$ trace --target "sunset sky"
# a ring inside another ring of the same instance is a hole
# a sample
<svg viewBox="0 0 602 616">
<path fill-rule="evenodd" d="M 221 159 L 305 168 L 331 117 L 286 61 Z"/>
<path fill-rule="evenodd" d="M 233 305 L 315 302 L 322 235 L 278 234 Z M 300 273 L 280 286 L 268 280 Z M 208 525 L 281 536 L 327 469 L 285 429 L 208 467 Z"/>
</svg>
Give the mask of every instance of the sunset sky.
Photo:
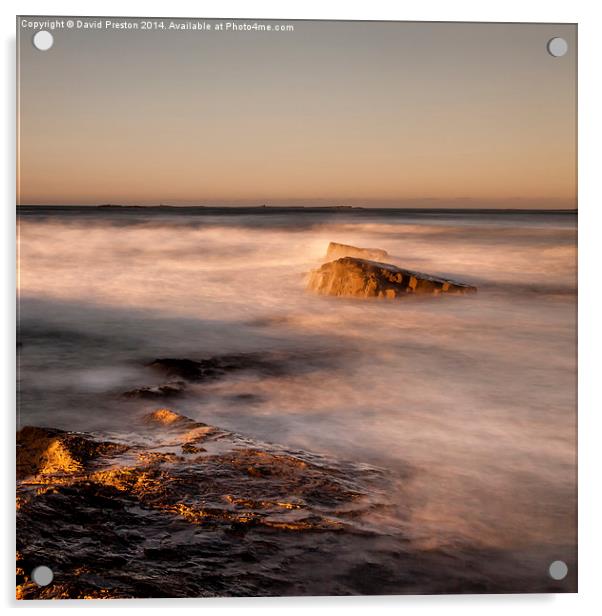
<svg viewBox="0 0 602 616">
<path fill-rule="evenodd" d="M 55 44 L 48 52 L 37 51 L 32 44 L 33 29 L 21 29 L 19 36 L 19 164 L 18 203 L 25 204 L 277 204 L 456 207 L 576 207 L 576 25 L 473 24 L 291 21 L 295 32 L 54 30 Z M 559 35 L 569 43 L 568 55 L 556 59 L 547 53 L 546 42 Z M 229 20 L 204 20 L 213 24 Z"/>
</svg>

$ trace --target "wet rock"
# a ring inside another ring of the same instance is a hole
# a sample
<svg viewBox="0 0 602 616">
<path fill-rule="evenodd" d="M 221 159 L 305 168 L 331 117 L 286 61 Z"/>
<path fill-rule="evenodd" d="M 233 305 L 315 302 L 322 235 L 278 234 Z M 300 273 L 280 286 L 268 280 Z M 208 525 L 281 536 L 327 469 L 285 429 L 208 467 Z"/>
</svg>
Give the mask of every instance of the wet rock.
<svg viewBox="0 0 602 616">
<path fill-rule="evenodd" d="M 303 357 L 299 352 L 293 355 L 274 352 L 265 354 L 253 353 L 229 354 L 197 360 L 185 358 L 157 358 L 146 366 L 170 379 L 161 384 L 138 387 L 121 394 L 121 398 L 144 400 L 167 400 L 179 398 L 186 394 L 190 383 L 209 383 L 227 377 L 230 373 L 247 372 L 260 376 L 282 376 L 291 371 L 295 362 L 295 371 L 312 369 L 313 364 L 305 361 L 301 367 L 297 364 Z M 245 393 L 235 399 L 240 402 L 255 403 L 261 399 L 252 393 Z M 317 363 L 313 357 L 313 363 Z"/>
<path fill-rule="evenodd" d="M 184 395 L 186 388 L 186 383 L 183 381 L 173 381 L 161 385 L 140 387 L 126 392 L 121 395 L 125 398 L 147 400 L 168 399 L 178 397 Z"/>
<path fill-rule="evenodd" d="M 188 454 L 194 454 L 199 453 L 206 452 L 206 449 L 202 447 L 199 447 L 190 443 L 184 443 L 182 446 L 182 452 Z"/>
<path fill-rule="evenodd" d="M 278 374 L 282 372 L 282 362 L 280 358 L 273 358 L 262 356 L 258 354 L 250 353 L 246 354 L 234 354 L 217 356 L 206 359 L 196 360 L 176 358 L 162 358 L 154 360 L 148 366 L 172 378 L 179 378 L 189 382 L 200 382 L 209 381 L 221 378 L 230 373 L 241 371 L 255 371 L 264 374 Z"/>
<path fill-rule="evenodd" d="M 143 417 L 144 422 L 151 424 L 156 424 L 164 426 L 190 427 L 207 425 L 195 421 L 187 417 L 166 408 L 161 408 L 148 414 Z"/>
<path fill-rule="evenodd" d="M 17 433 L 16 464 L 17 468 L 17 478 L 22 479 L 29 476 L 72 473 L 81 471 L 88 467 L 91 462 L 100 457 L 122 452 L 127 450 L 127 446 L 108 442 L 101 442 L 89 439 L 77 434 L 55 429 L 26 426 Z"/>
<path fill-rule="evenodd" d="M 404 486 L 380 469 L 259 442 L 225 430 L 202 424 L 165 407 L 145 416 L 141 439 L 128 434 L 126 446 L 116 438 L 99 440 L 98 436 L 41 428 L 23 428 L 18 435 L 20 446 L 31 446 L 31 453 L 21 451 L 19 464 L 33 465 L 28 455 L 41 459 L 49 444 L 57 441 L 77 464 L 37 465 L 47 471 L 17 481 L 17 510 L 16 599 L 63 599 L 304 595 L 566 592 L 576 592 L 577 562 L 569 561 L 569 578 L 558 582 L 541 573 L 557 553 L 552 545 L 534 560 L 525 558 L 524 551 L 513 552 L 453 542 L 452 547 L 415 549 L 404 521 L 411 519 L 411 507 L 400 511 L 390 496 L 404 494 Z M 55 581 L 40 588 L 31 579 L 32 569 L 41 564 L 52 567 Z M 391 519 L 401 519 L 401 527 L 391 526 Z"/>
<path fill-rule="evenodd" d="M 391 299 L 409 294 L 432 294 L 437 295 L 443 293 L 462 294 L 476 291 L 476 287 L 460 282 L 400 268 L 394 265 L 350 257 L 346 257 L 325 264 L 310 274 L 308 289 L 319 294 L 365 298 L 374 297 Z"/>
<path fill-rule="evenodd" d="M 327 251 L 326 258 L 332 260 L 347 257 L 354 257 L 375 260 L 380 260 L 388 256 L 388 252 L 382 249 L 370 248 L 362 248 L 334 242 L 330 242 Z"/>
<path fill-rule="evenodd" d="M 95 436 L 40 428 L 23 428 L 18 435 L 22 455 L 17 464 L 28 469 L 27 480 L 17 482 L 18 596 L 23 599 L 44 598 L 143 597 L 295 594 L 297 588 L 282 576 L 283 568 L 288 568 L 289 581 L 304 577 L 290 558 L 316 554 L 319 545 L 325 559 L 331 561 L 332 540 L 341 533 L 351 539 L 369 531 L 363 515 L 385 502 L 389 484 L 383 471 L 367 465 L 357 465 L 262 443 L 193 420 L 165 407 L 143 416 L 143 438 L 127 437 L 128 445 L 99 439 Z M 47 564 L 55 572 L 55 582 L 47 587 L 37 587 L 28 576 L 37 563 Z M 60 455 L 48 454 L 54 443 L 61 445 Z M 182 575 L 183 567 L 192 575 Z"/>
</svg>

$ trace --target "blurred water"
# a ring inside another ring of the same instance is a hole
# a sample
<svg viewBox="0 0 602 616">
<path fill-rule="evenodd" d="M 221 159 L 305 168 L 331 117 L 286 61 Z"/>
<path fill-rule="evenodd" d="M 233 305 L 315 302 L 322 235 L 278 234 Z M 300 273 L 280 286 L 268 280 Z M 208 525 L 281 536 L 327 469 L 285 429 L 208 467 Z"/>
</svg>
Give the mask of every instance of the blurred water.
<svg viewBox="0 0 602 616">
<path fill-rule="evenodd" d="M 400 494 L 392 495 L 412 513 L 404 528 L 414 543 L 424 548 L 461 545 L 525 551 L 574 562 L 576 546 L 576 215 L 570 214 L 311 211 L 123 210 L 73 209 L 49 211 L 19 208 L 20 425 L 35 424 L 79 430 L 135 430 L 137 413 L 158 404 L 121 401 L 119 392 L 158 381 L 143 365 L 157 357 L 203 358 L 227 352 L 282 353 L 291 368 L 284 374 L 261 378 L 243 373 L 193 388 L 190 396 L 168 405 L 189 416 L 271 442 L 379 465 L 400 476 Z M 318 297 L 304 292 L 304 274 L 321 263 L 329 241 L 387 249 L 392 262 L 424 272 L 452 277 L 479 286 L 475 296 L 410 297 L 394 302 Z"/>
</svg>

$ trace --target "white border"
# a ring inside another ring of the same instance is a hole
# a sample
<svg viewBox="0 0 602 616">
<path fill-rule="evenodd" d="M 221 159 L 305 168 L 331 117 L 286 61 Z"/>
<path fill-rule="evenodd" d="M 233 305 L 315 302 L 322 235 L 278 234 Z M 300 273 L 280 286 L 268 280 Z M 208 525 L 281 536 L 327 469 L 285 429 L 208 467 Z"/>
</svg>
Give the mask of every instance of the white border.
<svg viewBox="0 0 602 616">
<path fill-rule="evenodd" d="M 602 25 L 600 3 L 592 1 L 460 0 L 421 0 L 397 3 L 384 0 L 345 1 L 311 0 L 284 2 L 258 0 L 209 2 L 107 0 L 103 2 L 25 1 L 19 2 L 7 1 L 2 5 L 3 63 L 5 93 L 2 99 L 5 134 L 1 168 L 5 189 L 2 210 L 2 270 L 3 350 L 1 367 L 3 406 L 2 499 L 1 584 L 3 605 L 17 609 L 31 607 L 34 602 L 14 602 L 14 556 L 12 549 L 14 538 L 14 386 L 15 190 L 15 14 L 41 15 L 46 14 L 264 18 L 428 20 L 433 21 L 538 21 L 579 23 L 579 359 L 579 490 L 579 546 L 580 552 L 579 593 L 575 595 L 430 596 L 277 599 L 245 599 L 87 601 L 85 607 L 100 609 L 153 609 L 194 608 L 208 612 L 257 614 L 277 611 L 298 614 L 311 610 L 344 610 L 346 614 L 359 614 L 371 609 L 393 614 L 404 608 L 431 614 L 444 610 L 448 615 L 473 613 L 566 615 L 570 612 L 589 613 L 602 605 L 598 590 L 602 514 L 601 499 L 601 442 L 602 409 L 599 382 L 598 349 L 602 348 L 600 306 L 602 296 L 597 285 L 602 268 L 601 243 L 600 155 L 602 99 L 599 85 L 602 72 L 600 32 Z M 82 602 L 46 602 L 36 607 L 82 609 Z"/>
</svg>

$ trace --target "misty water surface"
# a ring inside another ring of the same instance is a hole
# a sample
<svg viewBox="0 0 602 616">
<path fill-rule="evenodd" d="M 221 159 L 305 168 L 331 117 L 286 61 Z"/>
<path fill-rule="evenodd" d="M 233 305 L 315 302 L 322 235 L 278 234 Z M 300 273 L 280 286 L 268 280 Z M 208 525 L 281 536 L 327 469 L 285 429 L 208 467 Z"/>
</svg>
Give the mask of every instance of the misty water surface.
<svg viewBox="0 0 602 616">
<path fill-rule="evenodd" d="M 20 373 L 19 425 L 36 424 L 70 430 L 135 431 L 137 416 L 158 403 L 121 400 L 120 392 L 161 381 L 144 366 L 157 357 L 203 358 L 230 352 L 272 353 L 282 357 L 288 370 L 269 378 L 243 374 L 192 387 L 188 396 L 167 405 L 191 417 L 267 441 L 381 466 L 397 478 L 395 500 L 399 506 L 381 523 L 396 526 L 420 549 L 467 545 L 521 552 L 524 566 L 542 567 L 549 558 L 574 562 L 576 546 L 576 216 L 568 214 L 285 213 L 130 211 L 76 211 L 48 214 L 23 209 L 19 217 Z M 480 290 L 475 296 L 412 297 L 394 302 L 318 297 L 304 291 L 306 273 L 321 264 L 330 240 L 387 250 L 394 264 L 475 284 Z"/>
</svg>

